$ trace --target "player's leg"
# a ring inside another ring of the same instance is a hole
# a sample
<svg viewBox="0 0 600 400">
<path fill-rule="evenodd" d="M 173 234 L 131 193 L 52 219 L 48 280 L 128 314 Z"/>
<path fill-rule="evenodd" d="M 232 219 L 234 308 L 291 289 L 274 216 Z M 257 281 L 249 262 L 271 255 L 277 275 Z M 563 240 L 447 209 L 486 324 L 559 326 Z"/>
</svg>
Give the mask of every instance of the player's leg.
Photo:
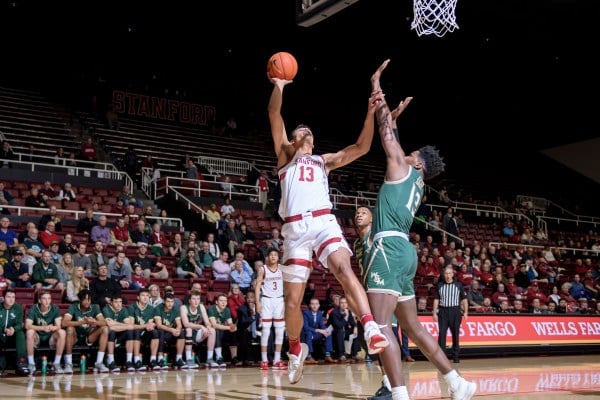
<svg viewBox="0 0 600 400">
<path fill-rule="evenodd" d="M 26 346 L 29 372 L 32 376 L 35 373 L 36 369 L 34 353 L 35 349 L 39 344 L 40 338 L 38 334 L 35 330 L 31 329 L 26 329 Z"/>
<path fill-rule="evenodd" d="M 53 364 L 54 371 L 58 374 L 65 373 L 61 366 L 61 361 L 62 357 L 65 347 L 66 337 L 66 333 L 64 329 L 59 329 L 52 334 L 50 341 L 50 345 L 55 348 L 55 358 Z"/>
<path fill-rule="evenodd" d="M 86 341 L 90 344 L 98 342 L 98 349 L 96 361 L 94 365 L 94 370 L 98 372 L 106 373 L 110 371 L 104 364 L 104 357 L 107 346 L 109 329 L 106 325 L 95 329 L 89 334 Z"/>
<path fill-rule="evenodd" d="M 350 308 L 359 317 L 363 327 L 370 354 L 375 354 L 384 350 L 389 345 L 389 340 L 380 331 L 378 325 L 374 322 L 373 317 L 366 293 L 361 283 L 352 269 L 350 257 L 352 253 L 336 220 L 324 216 L 319 219 L 319 224 L 314 224 L 320 231 L 315 240 L 314 245 L 315 249 L 319 249 L 317 255 L 322 263 L 331 271 L 342 286 Z"/>
<path fill-rule="evenodd" d="M 401 328 L 427 358 L 443 375 L 450 388 L 452 399 L 456 399 L 469 400 L 475 392 L 477 387 L 475 383 L 467 381 L 459 375 L 457 371 L 453 369 L 449 361 L 444 352 L 440 347 L 435 339 L 422 325 L 418 319 L 416 309 L 416 304 L 414 296 L 399 302 L 396 307 L 395 314 L 399 322 Z"/>
<path fill-rule="evenodd" d="M 390 340 L 389 345 L 384 353 L 378 354 L 383 366 L 384 370 L 390 382 L 393 399 L 408 399 L 408 393 L 402 369 L 400 346 L 398 340 Z M 391 320 L 397 304 L 398 295 L 393 293 L 385 293 L 368 291 L 368 295 L 369 301 L 374 311 L 374 317 L 381 329 L 382 333 L 388 337 L 394 337 L 394 333 L 392 329 Z"/>
</svg>

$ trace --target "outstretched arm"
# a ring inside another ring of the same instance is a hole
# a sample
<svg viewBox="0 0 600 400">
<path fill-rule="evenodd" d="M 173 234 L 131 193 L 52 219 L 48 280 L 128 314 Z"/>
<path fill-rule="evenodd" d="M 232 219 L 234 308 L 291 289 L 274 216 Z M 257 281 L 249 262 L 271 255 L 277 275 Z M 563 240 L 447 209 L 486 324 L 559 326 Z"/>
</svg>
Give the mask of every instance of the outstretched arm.
<svg viewBox="0 0 600 400">
<path fill-rule="evenodd" d="M 359 158 L 368 152 L 371 146 L 374 133 L 374 115 L 378 105 L 384 101 L 384 96 L 380 89 L 379 78 L 382 72 L 386 67 L 389 62 L 389 58 L 378 68 L 371 78 L 372 88 L 372 93 L 369 99 L 367 114 L 360 134 L 355 144 L 350 145 L 336 153 L 330 153 L 322 155 L 326 165 L 326 172 L 328 173 L 333 170 L 344 166 Z"/>
<path fill-rule="evenodd" d="M 378 105 L 376 113 L 380 135 L 386 155 L 386 180 L 395 181 L 403 178 L 408 174 L 409 166 L 405 159 L 405 154 L 400 144 L 396 121 L 398 117 L 405 109 L 412 100 L 412 97 L 408 97 L 402 102 L 391 112 L 384 98 Z M 374 75 L 372 84 L 374 90 L 381 90 L 379 80 L 379 76 Z"/>
<path fill-rule="evenodd" d="M 272 78 L 271 81 L 274 85 L 273 90 L 268 105 L 268 111 L 274 145 L 275 153 L 278 159 L 278 168 L 284 165 L 288 162 L 288 158 L 293 152 L 293 147 L 287 138 L 284 121 L 281 114 L 282 100 L 282 95 L 285 85 L 293 81 Z"/>
</svg>

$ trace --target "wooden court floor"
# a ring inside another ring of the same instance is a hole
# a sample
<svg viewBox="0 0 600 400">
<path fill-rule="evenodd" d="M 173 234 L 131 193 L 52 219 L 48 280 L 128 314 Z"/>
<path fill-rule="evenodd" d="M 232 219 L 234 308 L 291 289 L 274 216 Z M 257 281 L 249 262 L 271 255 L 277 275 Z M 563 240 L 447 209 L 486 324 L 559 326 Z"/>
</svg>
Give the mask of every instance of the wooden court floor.
<svg viewBox="0 0 600 400">
<path fill-rule="evenodd" d="M 363 399 L 377 390 L 381 382 L 379 370 L 374 364 L 365 363 L 340 365 L 336 364 L 307 366 L 302 381 L 295 385 L 289 385 L 286 371 L 261 371 L 257 368 L 230 368 L 226 370 L 209 370 L 149 372 L 144 373 L 96 374 L 54 375 L 26 377 L 0 377 L 0 399 L 120 399 L 177 400 L 232 399 L 287 400 L 306 399 Z M 478 390 L 474 399 L 522 400 L 543 399 L 600 399 L 600 355 L 578 355 L 574 356 L 517 357 L 465 359 L 456 365 L 463 376 L 478 383 Z M 414 363 L 403 363 L 412 400 L 449 398 L 446 385 L 430 363 L 426 361 L 418 361 Z"/>
</svg>

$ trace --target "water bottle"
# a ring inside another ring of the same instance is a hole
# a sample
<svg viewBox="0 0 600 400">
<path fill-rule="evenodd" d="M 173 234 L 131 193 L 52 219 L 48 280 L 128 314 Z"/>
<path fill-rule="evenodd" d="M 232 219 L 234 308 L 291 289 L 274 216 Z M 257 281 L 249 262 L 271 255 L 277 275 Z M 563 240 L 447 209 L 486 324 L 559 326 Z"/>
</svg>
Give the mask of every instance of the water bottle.
<svg viewBox="0 0 600 400">
<path fill-rule="evenodd" d="M 84 355 L 82 355 L 80 359 L 80 369 L 82 374 L 84 374 L 86 371 L 86 356 Z"/>
<path fill-rule="evenodd" d="M 163 356 L 163 365 L 164 367 L 168 367 L 168 355 L 165 353 Z"/>
<path fill-rule="evenodd" d="M 41 369 L 42 375 L 46 375 L 47 371 L 47 356 L 43 356 L 42 359 L 42 365 Z"/>
</svg>

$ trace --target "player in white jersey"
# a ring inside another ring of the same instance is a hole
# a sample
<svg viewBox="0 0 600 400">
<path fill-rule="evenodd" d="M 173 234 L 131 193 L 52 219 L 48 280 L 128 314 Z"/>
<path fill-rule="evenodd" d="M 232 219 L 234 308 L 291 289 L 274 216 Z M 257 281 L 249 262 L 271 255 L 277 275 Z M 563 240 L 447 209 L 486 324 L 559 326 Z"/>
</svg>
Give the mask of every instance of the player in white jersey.
<svg viewBox="0 0 600 400">
<path fill-rule="evenodd" d="M 261 334 L 261 360 L 260 369 L 265 370 L 269 369 L 267 350 L 272 325 L 275 329 L 275 340 L 274 338 L 275 349 L 272 368 L 274 369 L 283 370 L 287 369 L 287 365 L 281 361 L 281 352 L 285 328 L 284 311 L 283 282 L 283 276 L 279 261 L 279 254 L 276 249 L 270 248 L 267 253 L 266 262 L 257 272 L 257 276 L 255 284 L 255 291 L 256 299 L 260 299 L 256 303 L 256 311 L 260 315 L 262 327 Z"/>
<path fill-rule="evenodd" d="M 350 257 L 352 253 L 344 237 L 335 216 L 331 214 L 327 176 L 330 171 L 344 166 L 367 153 L 370 149 L 374 133 L 374 115 L 377 103 L 383 99 L 382 92 L 377 92 L 369 98 L 367 114 L 360 135 L 355 143 L 337 152 L 313 156 L 314 136 L 309 127 L 301 125 L 296 128 L 288 139 L 281 111 L 283 88 L 292 81 L 272 78 L 273 89 L 268 106 L 269 117 L 279 173 L 280 184 L 282 193 L 279 214 L 285 221 L 281 232 L 284 238 L 283 273 L 285 296 L 285 320 L 289 343 L 289 357 L 288 372 L 290 383 L 296 383 L 302 378 L 303 366 L 309 347 L 300 341 L 300 335 L 303 325 L 301 303 L 312 264 L 313 252 L 324 266 L 331 270 L 341 284 L 353 311 L 360 316 L 369 350 L 372 354 L 380 352 L 390 343 L 374 321 L 365 291 L 351 268 Z M 378 79 L 387 61 L 375 73 L 370 80 Z"/>
</svg>

